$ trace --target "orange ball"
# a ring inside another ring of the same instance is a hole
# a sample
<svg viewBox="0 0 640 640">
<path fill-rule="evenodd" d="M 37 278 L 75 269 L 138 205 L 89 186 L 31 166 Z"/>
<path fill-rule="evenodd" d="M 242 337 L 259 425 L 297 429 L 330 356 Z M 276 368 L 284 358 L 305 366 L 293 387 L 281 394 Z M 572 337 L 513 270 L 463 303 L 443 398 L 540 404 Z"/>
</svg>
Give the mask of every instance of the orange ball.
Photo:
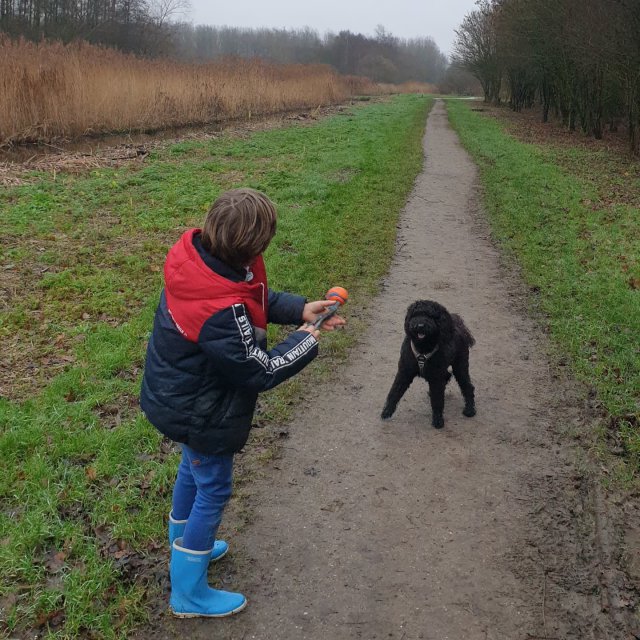
<svg viewBox="0 0 640 640">
<path fill-rule="evenodd" d="M 329 289 L 325 295 L 325 299 L 330 300 L 334 299 L 338 301 L 342 305 L 344 305 L 348 299 L 348 293 L 346 289 L 342 287 L 337 286 Z"/>
</svg>

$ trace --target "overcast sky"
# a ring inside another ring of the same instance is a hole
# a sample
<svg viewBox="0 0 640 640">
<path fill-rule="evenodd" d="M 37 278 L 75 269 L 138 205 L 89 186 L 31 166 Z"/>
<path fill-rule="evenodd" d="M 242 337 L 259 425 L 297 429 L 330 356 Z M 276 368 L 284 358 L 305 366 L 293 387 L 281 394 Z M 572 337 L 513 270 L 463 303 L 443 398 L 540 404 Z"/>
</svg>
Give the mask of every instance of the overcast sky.
<svg viewBox="0 0 640 640">
<path fill-rule="evenodd" d="M 386 0 L 382 2 L 374 0 L 316 0 L 311 2 L 298 0 L 255 0 L 235 1 L 191 0 L 191 11 L 184 17 L 195 24 L 206 24 L 214 26 L 222 26 L 282 28 L 301 28 L 307 26 L 318 31 L 321 35 L 328 31 L 338 32 L 344 29 L 373 36 L 377 25 L 381 24 L 394 35 L 403 38 L 422 36 L 431 36 L 444 53 L 450 54 L 455 30 L 465 14 L 474 8 L 475 0 Z"/>
</svg>

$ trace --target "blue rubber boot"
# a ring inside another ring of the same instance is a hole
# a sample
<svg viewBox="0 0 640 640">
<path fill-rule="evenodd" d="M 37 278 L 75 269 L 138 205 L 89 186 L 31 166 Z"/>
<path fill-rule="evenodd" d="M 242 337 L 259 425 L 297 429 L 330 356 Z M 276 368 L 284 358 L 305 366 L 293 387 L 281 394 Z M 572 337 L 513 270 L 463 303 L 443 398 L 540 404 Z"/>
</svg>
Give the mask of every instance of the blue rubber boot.
<svg viewBox="0 0 640 640">
<path fill-rule="evenodd" d="M 175 520 L 171 513 L 169 516 L 169 542 L 171 546 L 177 538 L 181 538 L 183 535 L 187 520 Z M 215 540 L 210 559 L 212 561 L 218 560 L 228 553 L 229 546 L 224 540 Z"/>
<path fill-rule="evenodd" d="M 207 570 L 211 551 L 193 551 L 181 547 L 182 538 L 177 538 L 172 545 L 170 568 L 171 588 L 170 605 L 173 615 L 180 618 L 201 617 L 222 617 L 231 615 L 240 611 L 245 608 L 247 601 L 242 594 L 217 590 L 210 588 L 207 579 Z"/>
</svg>

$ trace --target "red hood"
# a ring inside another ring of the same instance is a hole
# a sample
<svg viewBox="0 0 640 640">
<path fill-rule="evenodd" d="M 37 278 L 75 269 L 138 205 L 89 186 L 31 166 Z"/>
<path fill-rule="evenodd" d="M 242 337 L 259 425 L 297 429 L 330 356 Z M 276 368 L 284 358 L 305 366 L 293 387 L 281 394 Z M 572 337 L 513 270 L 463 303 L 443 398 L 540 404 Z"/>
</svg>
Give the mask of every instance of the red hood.
<svg viewBox="0 0 640 640">
<path fill-rule="evenodd" d="M 200 233 L 200 229 L 190 229 L 182 235 L 178 242 L 170 249 L 164 266 L 165 294 L 169 311 L 177 327 L 186 338 L 195 342 L 204 323 L 214 313 L 238 303 L 244 304 L 248 311 L 253 325 L 266 329 L 267 303 L 267 284 L 264 263 L 260 255 L 251 266 L 254 277 L 251 282 L 234 282 L 216 273 L 204 263 L 193 243 L 194 234 Z"/>
</svg>

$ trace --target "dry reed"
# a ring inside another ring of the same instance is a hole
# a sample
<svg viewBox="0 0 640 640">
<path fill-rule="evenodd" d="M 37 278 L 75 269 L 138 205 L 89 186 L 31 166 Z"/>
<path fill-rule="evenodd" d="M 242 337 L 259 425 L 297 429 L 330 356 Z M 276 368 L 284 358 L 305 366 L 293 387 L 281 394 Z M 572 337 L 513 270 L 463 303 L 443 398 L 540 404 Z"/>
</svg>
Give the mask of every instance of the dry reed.
<svg viewBox="0 0 640 640">
<path fill-rule="evenodd" d="M 413 81 L 409 81 L 398 85 L 390 84 L 378 84 L 377 86 L 380 94 L 402 93 L 405 94 L 436 94 L 439 92 L 437 87 L 435 85 L 428 83 Z"/>
<path fill-rule="evenodd" d="M 232 59 L 206 63 L 184 63 L 168 60 L 149 60 L 80 42 L 64 45 L 60 43 L 13 41 L 5 37 L 0 40 L 0 145 L 15 142 L 46 141 L 119 131 L 148 131 L 178 126 L 208 123 L 339 103 L 354 95 L 387 93 L 391 92 L 363 78 L 343 77 L 325 65 L 277 65 L 258 60 Z"/>
</svg>

